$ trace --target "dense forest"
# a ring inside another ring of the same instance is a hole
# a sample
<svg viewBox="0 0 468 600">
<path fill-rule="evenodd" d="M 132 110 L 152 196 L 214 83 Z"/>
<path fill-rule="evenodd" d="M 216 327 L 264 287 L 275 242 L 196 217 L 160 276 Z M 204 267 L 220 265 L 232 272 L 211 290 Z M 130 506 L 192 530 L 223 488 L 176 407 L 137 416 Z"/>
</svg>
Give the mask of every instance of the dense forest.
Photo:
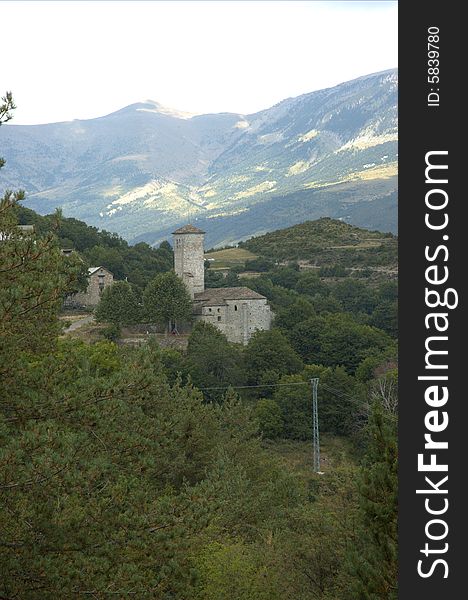
<svg viewBox="0 0 468 600">
<path fill-rule="evenodd" d="M 256 333 L 245 348 L 231 343 L 215 328 L 201 322 L 194 326 L 183 349 L 166 347 L 156 335 L 137 348 L 119 342 L 120 327 L 142 322 L 157 322 L 190 317 L 186 294 L 173 273 L 170 247 L 133 249 L 122 240 L 69 219 L 38 217 L 19 206 L 23 194 L 6 193 L 0 204 L 0 525 L 0 597 L 11 599 L 93 598 L 128 597 L 174 600 L 396 600 L 396 508 L 397 504 L 396 385 L 396 284 L 299 270 L 298 264 L 265 264 L 261 275 L 241 282 L 266 295 L 276 315 L 273 329 Z M 105 292 L 95 318 L 116 327 L 115 335 L 92 343 L 63 335 L 62 304 L 64 296 L 76 287 L 84 266 L 77 253 L 64 257 L 59 248 L 74 246 L 87 260 L 107 266 L 123 280 Z M 310 378 L 319 377 L 319 410 L 324 452 L 323 475 L 313 472 L 310 453 L 311 419 Z M 93 253 L 103 250 L 119 258 L 121 273 Z M 35 222 L 35 234 L 22 235 L 17 223 Z M 131 279 L 132 255 L 139 269 L 139 280 Z M 234 283 L 243 274 L 232 271 L 229 276 Z M 297 457 L 301 448 L 308 453 L 308 459 Z M 6 96 L 3 115 L 9 114 Z"/>
</svg>

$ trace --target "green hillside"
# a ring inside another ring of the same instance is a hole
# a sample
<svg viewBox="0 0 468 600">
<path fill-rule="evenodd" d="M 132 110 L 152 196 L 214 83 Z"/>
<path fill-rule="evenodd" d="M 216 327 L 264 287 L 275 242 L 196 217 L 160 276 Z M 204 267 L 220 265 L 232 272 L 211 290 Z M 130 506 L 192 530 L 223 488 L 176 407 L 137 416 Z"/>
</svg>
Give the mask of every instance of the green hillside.
<svg viewBox="0 0 468 600">
<path fill-rule="evenodd" d="M 255 254 L 279 261 L 298 260 L 309 261 L 320 266 L 324 265 L 337 264 L 347 267 L 385 266 L 396 265 L 397 261 L 397 237 L 390 233 L 384 234 L 377 231 L 368 231 L 331 218 L 324 218 L 314 221 L 307 221 L 301 224 L 262 235 L 240 243 L 239 246 L 246 249 Z"/>
<path fill-rule="evenodd" d="M 52 215 L 42 216 L 30 209 L 18 205 L 15 209 L 17 213 L 18 222 L 23 225 L 34 225 L 37 234 L 45 234 L 55 227 L 60 246 L 78 251 L 86 263 L 90 266 L 103 266 L 110 270 L 117 279 L 126 280 L 143 288 L 158 273 L 170 270 L 173 265 L 173 255 L 171 246 L 167 242 L 161 244 L 159 248 L 154 248 L 143 241 L 132 246 L 126 241 L 116 234 L 105 231 L 89 225 L 75 218 L 60 218 L 57 223 L 56 217 Z"/>
</svg>

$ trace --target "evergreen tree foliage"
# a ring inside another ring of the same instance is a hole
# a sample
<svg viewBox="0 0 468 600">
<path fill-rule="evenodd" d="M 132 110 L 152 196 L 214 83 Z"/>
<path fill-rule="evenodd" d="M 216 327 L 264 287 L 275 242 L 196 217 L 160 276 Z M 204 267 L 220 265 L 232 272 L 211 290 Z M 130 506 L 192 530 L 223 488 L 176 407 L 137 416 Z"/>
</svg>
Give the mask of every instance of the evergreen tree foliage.
<svg viewBox="0 0 468 600">
<path fill-rule="evenodd" d="M 350 552 L 350 572 L 351 590 L 354 597 L 360 600 L 397 600 L 397 530 L 398 484 L 397 462 L 398 458 L 396 424 L 396 416 L 385 410 L 380 402 L 375 402 L 372 408 L 368 426 L 369 444 L 365 463 L 361 472 L 359 489 L 360 525 L 357 548 Z"/>
<path fill-rule="evenodd" d="M 162 325 L 190 320 L 192 304 L 183 282 L 171 271 L 172 249 L 166 242 L 156 250 L 143 243 L 132 247 L 118 237 L 60 216 L 41 217 L 19 206 L 23 193 L 6 191 L 0 206 L 0 598 L 28 600 L 90 597 L 103 600 L 110 597 L 175 600 L 396 600 L 396 382 L 394 341 L 382 331 L 366 324 L 375 322 L 392 333 L 387 308 L 396 307 L 396 288 L 392 283 L 366 291 L 360 286 L 335 286 L 290 266 L 248 281 L 249 287 L 267 295 L 279 317 L 272 330 L 255 333 L 247 347 L 230 344 L 217 328 L 198 322 L 190 335 L 187 351 L 159 347 L 154 337 L 137 349 L 105 340 L 88 344 L 63 334 L 58 316 L 63 297 L 81 287 L 85 265 L 76 254 L 65 258 L 60 251 L 65 244 L 76 248 L 84 258 L 114 270 L 118 280 L 131 272 L 130 283 L 118 281 L 104 293 L 96 315 L 114 330 L 137 320 L 140 292 L 131 283 L 144 288 L 145 318 Z M 319 377 L 319 416 L 324 445 L 325 473 L 319 477 L 311 469 L 310 437 L 312 377 Z M 367 413 L 366 390 L 374 404 L 366 431 L 367 452 L 358 487 L 355 459 L 346 449 Z M 298 258 L 296 230 L 270 237 L 273 263 L 283 253 L 282 242 L 291 246 L 286 258 Z M 325 240 L 325 231 L 341 236 L 349 230 L 337 221 L 310 226 Z M 14 101 L 9 93 L 0 101 L 0 124 L 11 118 Z M 259 388 L 257 394 L 227 386 L 301 383 Z M 17 224 L 34 221 L 35 232 L 20 231 Z M 197 388 L 228 387 L 215 396 Z M 315 254 L 313 235 L 307 245 L 311 255 Z"/>
<path fill-rule="evenodd" d="M 5 95 L 1 98 L 0 109 L 0 126 L 13 118 L 13 112 L 16 107 L 14 102 L 13 97 L 11 92 L 6 92 Z M 0 159 L 3 161 L 0 167 L 4 165 L 4 159 Z"/>
<path fill-rule="evenodd" d="M 267 566 L 263 564 L 256 548 L 238 541 L 228 543 L 214 543 L 207 547 L 199 559 L 200 583 L 197 597 L 201 600 L 224 600 L 228 598 L 232 600 L 281 600 L 281 591 Z"/>
<path fill-rule="evenodd" d="M 121 280 L 126 280 L 143 289 L 157 274 L 171 270 L 173 266 L 173 254 L 171 246 L 166 242 L 162 243 L 159 248 L 154 248 L 143 242 L 131 246 L 116 234 L 105 231 L 101 231 L 96 228 L 76 219 L 68 217 L 61 219 L 55 231 L 60 247 L 72 249 L 77 251 L 87 266 L 103 266 L 112 272 L 115 278 Z M 54 217 L 50 215 L 42 216 L 19 204 L 16 209 L 17 217 L 20 224 L 33 224 L 37 232 L 42 235 L 47 235 L 54 227 Z"/>
<path fill-rule="evenodd" d="M 279 437 L 282 435 L 284 426 L 281 408 L 277 402 L 273 399 L 267 398 L 262 398 L 257 401 L 255 408 L 255 414 L 259 423 L 259 429 L 265 438 L 274 439 Z"/>
<path fill-rule="evenodd" d="M 61 330 L 56 314 L 63 300 L 64 296 L 75 288 L 82 273 L 82 266 L 76 257 L 64 257 L 61 253 L 52 230 L 47 236 L 41 236 L 33 232 L 23 232 L 18 226 L 16 211 L 19 202 L 24 196 L 23 191 L 13 192 L 8 189 L 0 200 L 0 331 L 2 358 L 0 362 L 0 374 L 2 386 L 15 386 L 16 368 L 21 364 L 23 351 L 30 351 L 41 353 L 54 346 L 56 337 Z M 11 118 L 11 111 L 15 108 L 11 94 L 7 92 L 0 106 L 0 125 Z"/>
<path fill-rule="evenodd" d="M 110 590 L 123 597 L 135 593 L 141 598 L 193 598 L 198 577 L 196 557 L 209 544 L 226 536 L 248 537 L 267 526 L 280 514 L 286 497 L 294 504 L 300 500 L 292 478 L 263 452 L 256 435 L 255 418 L 232 394 L 226 396 L 222 405 L 204 404 L 201 393 L 176 381 L 171 386 L 166 379 L 160 350 L 154 343 L 140 349 L 120 349 L 108 341 L 91 346 L 71 340 L 56 342 L 52 306 L 48 330 L 36 329 L 37 342 L 33 348 L 26 345 L 3 376 L 0 410 L 0 505 L 0 529 L 3 538 L 0 546 L 1 596 L 43 600 L 87 594 L 106 599 Z M 33 273 L 33 279 L 46 281 L 55 266 L 55 251 L 51 249 L 43 255 L 43 269 Z M 6 364 L 5 348 L 11 352 L 11 346 L 1 346 L 1 363 Z"/>
<path fill-rule="evenodd" d="M 244 375 L 242 367 L 242 355 L 240 347 L 227 341 L 226 336 L 211 324 L 199 321 L 194 327 L 189 338 L 187 352 L 187 368 L 195 385 L 203 388 L 228 386 L 233 385 L 238 386 L 244 384 Z M 218 399 L 223 395 L 223 391 L 211 390 L 206 390 L 205 397 L 209 399 Z"/>
</svg>

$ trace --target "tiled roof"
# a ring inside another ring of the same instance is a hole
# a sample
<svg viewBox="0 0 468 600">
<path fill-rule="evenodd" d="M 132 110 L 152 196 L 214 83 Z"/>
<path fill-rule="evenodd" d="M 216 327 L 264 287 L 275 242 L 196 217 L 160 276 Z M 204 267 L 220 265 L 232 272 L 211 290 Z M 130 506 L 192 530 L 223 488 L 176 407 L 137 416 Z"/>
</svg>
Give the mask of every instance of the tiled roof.
<svg viewBox="0 0 468 600">
<path fill-rule="evenodd" d="M 239 300 L 260 299 L 264 299 L 266 297 L 246 287 L 233 287 L 231 288 L 213 288 L 207 289 L 203 292 L 195 294 L 194 301 L 203 303 L 205 305 L 213 304 L 218 306 L 223 304 L 228 300 Z"/>
<path fill-rule="evenodd" d="M 188 224 L 174 231 L 173 234 L 204 234 L 205 232 L 198 228 L 190 224 Z"/>
</svg>

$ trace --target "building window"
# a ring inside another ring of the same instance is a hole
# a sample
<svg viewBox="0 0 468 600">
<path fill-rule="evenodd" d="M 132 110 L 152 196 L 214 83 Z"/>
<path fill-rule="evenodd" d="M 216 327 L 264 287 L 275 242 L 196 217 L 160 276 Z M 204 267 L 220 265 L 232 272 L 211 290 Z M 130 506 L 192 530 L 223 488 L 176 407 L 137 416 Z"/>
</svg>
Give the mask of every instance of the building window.
<svg viewBox="0 0 468 600">
<path fill-rule="evenodd" d="M 209 312 L 212 312 L 212 309 L 210 307 L 209 310 L 208 308 Z"/>
<path fill-rule="evenodd" d="M 218 314 L 220 312 L 220 308 L 218 308 L 217 310 Z"/>
<path fill-rule="evenodd" d="M 238 309 L 237 305 L 234 305 L 234 310 L 237 311 Z"/>
<path fill-rule="evenodd" d="M 222 317 L 220 316 L 219 315 L 217 319 L 219 323 L 220 320 L 221 322 Z"/>
<path fill-rule="evenodd" d="M 104 278 L 104 275 L 99 274 L 98 277 L 98 281 L 99 291 L 100 295 L 103 291 L 105 286 Z"/>
</svg>

